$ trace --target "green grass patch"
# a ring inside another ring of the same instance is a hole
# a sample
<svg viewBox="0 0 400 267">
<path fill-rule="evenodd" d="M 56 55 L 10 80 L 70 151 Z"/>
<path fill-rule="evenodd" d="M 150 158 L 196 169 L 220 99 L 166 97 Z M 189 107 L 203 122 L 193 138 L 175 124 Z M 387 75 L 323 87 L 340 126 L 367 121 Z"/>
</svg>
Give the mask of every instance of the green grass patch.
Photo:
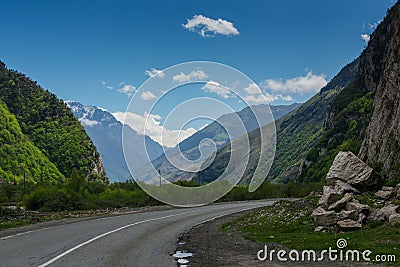
<svg viewBox="0 0 400 267">
<path fill-rule="evenodd" d="M 238 232 L 245 238 L 253 241 L 257 241 L 270 244 L 271 246 L 282 245 L 290 249 L 303 250 L 310 249 L 321 251 L 330 247 L 336 249 L 336 241 L 340 238 L 346 239 L 348 243 L 347 249 L 356 249 L 360 251 L 369 250 L 373 252 L 371 258 L 378 254 L 383 255 L 395 255 L 397 260 L 393 265 L 400 266 L 400 223 L 372 223 L 364 226 L 362 230 L 352 232 L 340 233 L 314 232 L 315 226 L 313 220 L 309 217 L 317 205 L 317 199 L 314 197 L 308 197 L 295 202 L 285 201 L 281 201 L 273 206 L 262 209 L 231 222 L 221 226 L 220 230 L 225 231 L 234 231 Z"/>
</svg>

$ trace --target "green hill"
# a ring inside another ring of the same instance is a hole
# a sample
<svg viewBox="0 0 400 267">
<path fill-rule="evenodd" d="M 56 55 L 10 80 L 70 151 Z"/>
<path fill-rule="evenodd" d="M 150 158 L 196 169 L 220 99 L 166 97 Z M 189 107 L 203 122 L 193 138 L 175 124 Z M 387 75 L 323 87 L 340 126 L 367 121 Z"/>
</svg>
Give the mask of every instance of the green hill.
<svg viewBox="0 0 400 267">
<path fill-rule="evenodd" d="M 277 144 L 274 161 L 267 179 L 271 181 L 280 182 L 285 182 L 299 177 L 306 153 L 317 144 L 323 133 L 324 125 L 325 120 L 335 96 L 350 82 L 355 79 L 357 67 L 360 61 L 357 59 L 343 68 L 321 91 L 297 109 L 276 121 Z M 206 169 L 200 172 L 195 176 L 194 180 L 201 182 L 210 182 L 216 179 L 224 170 L 230 157 L 230 147 L 229 144 L 219 150 L 213 163 Z M 248 183 L 255 169 L 258 162 L 259 152 L 260 134 L 259 129 L 249 133 L 250 149 L 250 160 L 244 175 L 242 179 L 242 183 Z"/>
<path fill-rule="evenodd" d="M 37 83 L 16 71 L 8 70 L 4 63 L 0 62 L 0 98 L 6 105 L 8 109 L 16 118 L 20 126 L 22 131 L 29 139 L 58 169 L 65 177 L 70 177 L 73 168 L 80 169 L 89 179 L 94 180 L 100 179 L 105 181 L 106 177 L 100 156 L 89 137 L 87 135 L 83 127 L 63 102 L 50 92 L 41 88 Z"/>
<path fill-rule="evenodd" d="M 38 148 L 34 146 L 22 132 L 20 127 L 14 115 L 9 112 L 3 103 L 0 102 L 0 177 L 5 182 L 21 181 L 25 177 L 27 181 L 56 181 L 64 178 L 55 165 L 48 160 Z"/>
</svg>

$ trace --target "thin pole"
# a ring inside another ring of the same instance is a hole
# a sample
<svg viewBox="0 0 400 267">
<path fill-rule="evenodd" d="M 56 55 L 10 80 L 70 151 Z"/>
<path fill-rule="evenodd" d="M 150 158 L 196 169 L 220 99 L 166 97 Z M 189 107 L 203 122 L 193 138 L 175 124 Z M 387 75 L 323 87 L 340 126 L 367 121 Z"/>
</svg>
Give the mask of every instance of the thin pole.
<svg viewBox="0 0 400 267">
<path fill-rule="evenodd" d="M 162 185 L 161 172 L 160 168 L 158 171 L 159 175 L 160 184 L 160 188 Z"/>
</svg>

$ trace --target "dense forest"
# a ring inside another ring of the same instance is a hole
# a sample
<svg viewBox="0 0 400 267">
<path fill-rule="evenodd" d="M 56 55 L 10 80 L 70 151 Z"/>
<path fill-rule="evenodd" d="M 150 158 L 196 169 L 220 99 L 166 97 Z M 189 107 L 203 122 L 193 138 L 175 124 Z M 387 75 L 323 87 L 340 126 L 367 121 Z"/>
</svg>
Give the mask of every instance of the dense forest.
<svg viewBox="0 0 400 267">
<path fill-rule="evenodd" d="M 21 73 L 7 69 L 4 63 L 0 62 L 0 99 L 17 120 L 23 134 L 34 144 L 49 161 L 53 163 L 62 174 L 66 177 L 70 176 L 74 167 L 80 170 L 90 179 L 106 181 L 106 177 L 99 154 L 90 139 L 87 135 L 83 127 L 66 106 L 64 102 L 59 99 L 53 94 L 42 88 L 35 82 L 31 80 Z M 12 175 L 18 175 L 22 170 L 9 169 Z M 38 182 L 38 176 L 32 176 L 28 178 Z M 16 149 L 14 146 L 9 149 Z"/>
</svg>

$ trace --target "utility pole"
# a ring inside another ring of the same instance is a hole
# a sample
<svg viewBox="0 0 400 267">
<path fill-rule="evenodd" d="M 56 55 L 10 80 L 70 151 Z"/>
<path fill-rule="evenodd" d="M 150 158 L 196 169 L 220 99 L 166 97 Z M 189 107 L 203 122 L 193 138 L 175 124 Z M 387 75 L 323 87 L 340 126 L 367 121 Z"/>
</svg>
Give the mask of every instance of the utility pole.
<svg viewBox="0 0 400 267">
<path fill-rule="evenodd" d="M 159 168 L 158 172 L 159 176 L 159 182 L 160 180 L 159 186 L 162 187 L 162 180 L 161 175 L 161 171 Z"/>
</svg>

